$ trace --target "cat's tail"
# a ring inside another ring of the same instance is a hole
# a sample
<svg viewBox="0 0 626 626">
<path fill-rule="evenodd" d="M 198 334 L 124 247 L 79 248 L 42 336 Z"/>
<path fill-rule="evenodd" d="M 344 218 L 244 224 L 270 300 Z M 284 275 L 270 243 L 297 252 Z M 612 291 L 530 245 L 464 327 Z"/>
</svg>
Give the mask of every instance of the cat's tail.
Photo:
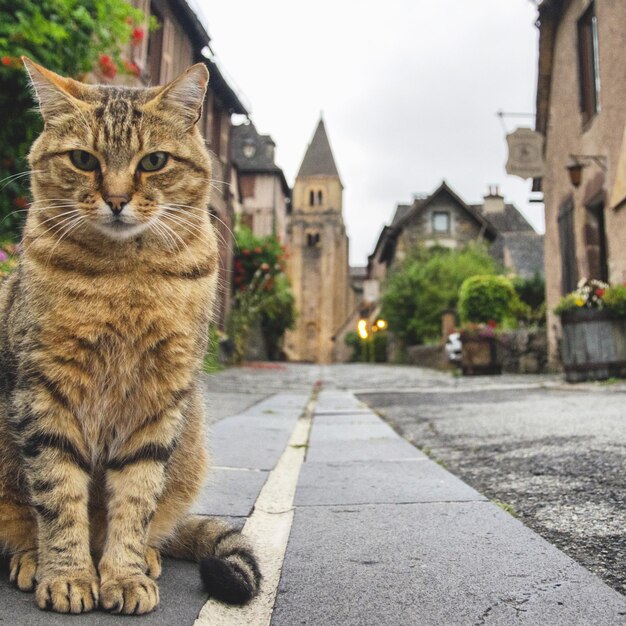
<svg viewBox="0 0 626 626">
<path fill-rule="evenodd" d="M 256 558 L 247 539 L 236 529 L 219 519 L 197 515 L 190 515 L 182 520 L 177 526 L 174 532 L 161 547 L 162 553 L 166 556 L 199 562 L 202 581 L 207 592 L 216 599 L 231 604 L 245 604 L 258 594 L 261 580 L 261 575 Z"/>
</svg>

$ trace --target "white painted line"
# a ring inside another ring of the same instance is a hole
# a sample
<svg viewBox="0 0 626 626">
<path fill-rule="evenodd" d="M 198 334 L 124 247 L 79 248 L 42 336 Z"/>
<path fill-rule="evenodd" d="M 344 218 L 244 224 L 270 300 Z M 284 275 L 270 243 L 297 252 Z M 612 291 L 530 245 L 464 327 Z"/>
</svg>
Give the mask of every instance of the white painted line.
<svg viewBox="0 0 626 626">
<path fill-rule="evenodd" d="M 263 576 L 259 596 L 249 604 L 243 607 L 232 607 L 210 599 L 203 607 L 193 626 L 268 626 L 270 623 L 286 549 L 294 514 L 293 503 L 299 474 L 305 455 L 310 433 L 315 400 L 311 399 L 307 405 L 304 414 L 298 420 L 285 449 L 275 467 L 269 474 L 267 480 L 258 497 L 252 514 L 244 526 L 243 533 L 248 536 L 254 547 Z"/>
</svg>

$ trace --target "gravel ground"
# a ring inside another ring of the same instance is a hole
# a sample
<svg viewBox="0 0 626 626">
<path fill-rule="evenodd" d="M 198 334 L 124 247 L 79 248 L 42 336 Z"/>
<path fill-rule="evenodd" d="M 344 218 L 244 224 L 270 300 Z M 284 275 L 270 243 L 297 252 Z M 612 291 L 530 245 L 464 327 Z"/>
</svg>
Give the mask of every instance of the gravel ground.
<svg viewBox="0 0 626 626">
<path fill-rule="evenodd" d="M 382 393 L 361 394 L 360 398 L 380 413 L 406 438 L 444 464 L 448 469 L 489 498 L 498 501 L 523 522 L 620 592 L 626 595 L 626 491 L 624 480 L 626 465 L 626 394 L 621 386 L 615 388 L 594 386 L 573 390 L 542 388 L 500 390 L 483 385 L 467 391 L 457 388 L 450 392 Z"/>
</svg>

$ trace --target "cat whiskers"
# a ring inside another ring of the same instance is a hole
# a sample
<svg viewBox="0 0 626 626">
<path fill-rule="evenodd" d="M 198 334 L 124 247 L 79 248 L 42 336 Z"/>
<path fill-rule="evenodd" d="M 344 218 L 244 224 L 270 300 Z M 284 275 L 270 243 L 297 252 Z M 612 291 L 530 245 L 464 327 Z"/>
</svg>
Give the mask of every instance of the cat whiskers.
<svg viewBox="0 0 626 626">
<path fill-rule="evenodd" d="M 22 177 L 28 176 L 35 173 L 41 173 L 46 170 L 28 170 L 23 172 L 22 172 L 11 175 L 0 180 L 0 183 L 4 183 L 0 189 L 2 190 L 8 185 Z"/>
<path fill-rule="evenodd" d="M 48 233 L 56 229 L 63 228 L 64 225 L 72 220 L 76 219 L 76 216 L 79 212 L 78 208 L 63 214 L 53 216 L 41 223 L 43 224 L 47 222 L 55 220 L 60 220 L 54 223 L 49 227 L 47 228 L 28 244 L 27 249 L 33 245 L 40 239 Z M 70 214 L 68 218 L 63 216 Z"/>
<path fill-rule="evenodd" d="M 72 217 L 70 223 L 65 226 L 64 230 L 59 238 L 51 250 L 49 254 L 46 263 L 46 267 L 51 259 L 54 252 L 57 247 L 62 241 L 66 237 L 79 226 L 83 224 L 86 219 L 86 215 L 80 215 L 77 217 Z"/>
<path fill-rule="evenodd" d="M 161 219 L 159 219 L 154 223 L 158 223 L 160 227 L 166 229 L 167 232 L 171 233 L 184 247 L 187 251 L 188 255 L 192 260 L 199 273 L 200 269 L 196 257 L 182 237 L 177 233 L 167 224 Z"/>
<path fill-rule="evenodd" d="M 206 208 L 204 208 L 176 203 L 170 203 L 166 206 L 171 209 L 178 209 L 181 213 L 185 213 L 181 209 L 189 209 L 208 212 Z M 235 236 L 233 232 L 227 224 L 222 220 L 214 213 L 210 213 L 210 218 L 214 219 L 219 222 L 225 227 L 232 237 L 232 241 L 236 242 Z M 232 251 L 232 249 L 220 232 L 216 230 L 215 231 L 221 242 L 228 248 Z"/>
</svg>

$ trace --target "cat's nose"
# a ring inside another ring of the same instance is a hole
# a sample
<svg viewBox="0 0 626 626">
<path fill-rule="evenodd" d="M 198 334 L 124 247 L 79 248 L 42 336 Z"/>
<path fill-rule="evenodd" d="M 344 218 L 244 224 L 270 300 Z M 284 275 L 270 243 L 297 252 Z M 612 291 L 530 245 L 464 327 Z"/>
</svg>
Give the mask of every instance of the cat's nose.
<svg viewBox="0 0 626 626">
<path fill-rule="evenodd" d="M 124 195 L 112 195 L 104 199 L 107 205 L 108 205 L 115 216 L 118 216 L 123 210 L 126 205 L 129 201 L 128 196 Z"/>
</svg>

